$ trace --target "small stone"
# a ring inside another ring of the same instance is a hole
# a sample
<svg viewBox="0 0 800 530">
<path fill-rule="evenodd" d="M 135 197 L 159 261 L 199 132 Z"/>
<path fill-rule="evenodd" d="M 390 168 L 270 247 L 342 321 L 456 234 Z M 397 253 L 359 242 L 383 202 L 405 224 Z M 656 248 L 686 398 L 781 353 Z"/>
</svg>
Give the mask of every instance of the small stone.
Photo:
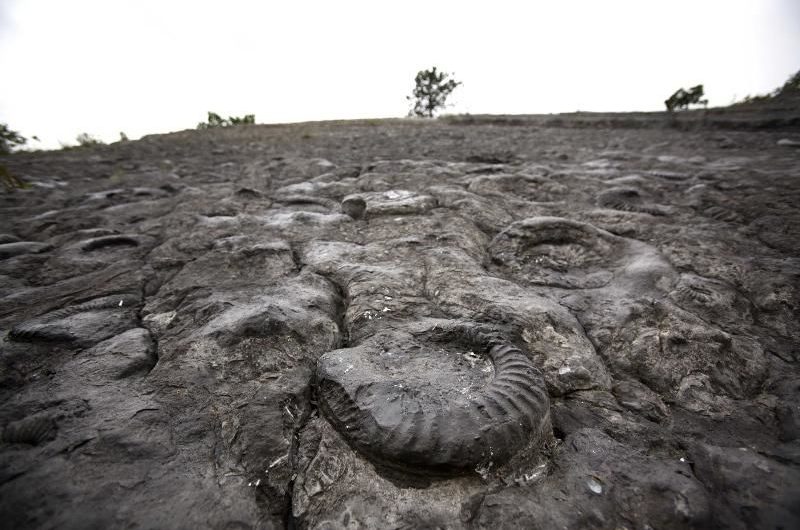
<svg viewBox="0 0 800 530">
<path fill-rule="evenodd" d="M 364 216 L 366 209 L 366 203 L 362 197 L 356 196 L 348 196 L 342 201 L 341 208 L 342 212 L 354 219 L 360 219 Z"/>
<path fill-rule="evenodd" d="M 600 495 L 603 491 L 602 483 L 595 477 L 589 477 L 586 483 L 588 488 L 594 493 Z"/>
</svg>

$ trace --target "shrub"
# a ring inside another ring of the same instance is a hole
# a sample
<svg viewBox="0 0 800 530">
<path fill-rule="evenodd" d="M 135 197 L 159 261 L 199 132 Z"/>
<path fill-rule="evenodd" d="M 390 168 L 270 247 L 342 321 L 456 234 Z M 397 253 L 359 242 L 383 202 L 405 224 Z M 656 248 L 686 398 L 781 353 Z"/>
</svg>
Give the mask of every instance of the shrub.
<svg viewBox="0 0 800 530">
<path fill-rule="evenodd" d="M 0 155 L 9 153 L 16 147 L 26 144 L 28 140 L 17 132 L 10 129 L 6 124 L 0 123 Z"/>
<path fill-rule="evenodd" d="M 207 114 L 207 122 L 199 122 L 196 129 L 204 129 L 242 125 L 250 125 L 255 124 L 255 114 L 250 114 L 240 117 L 229 116 L 227 119 L 223 119 L 220 115 L 210 111 Z"/>
<path fill-rule="evenodd" d="M 792 93 L 800 92 L 800 70 L 787 79 L 783 86 L 776 90 L 776 95 L 786 95 Z"/>
<path fill-rule="evenodd" d="M 85 132 L 76 135 L 76 140 L 79 146 L 83 147 L 86 146 L 91 146 L 102 145 L 105 143 L 100 140 L 96 138 Z"/>
<path fill-rule="evenodd" d="M 451 75 L 443 72 L 437 72 L 437 67 L 433 67 L 429 70 L 422 70 L 418 72 L 415 78 L 415 87 L 411 96 L 406 97 L 409 101 L 413 101 L 414 104 L 408 115 L 432 118 L 436 110 L 445 107 L 446 100 L 453 90 L 462 83 L 447 78 Z"/>
</svg>

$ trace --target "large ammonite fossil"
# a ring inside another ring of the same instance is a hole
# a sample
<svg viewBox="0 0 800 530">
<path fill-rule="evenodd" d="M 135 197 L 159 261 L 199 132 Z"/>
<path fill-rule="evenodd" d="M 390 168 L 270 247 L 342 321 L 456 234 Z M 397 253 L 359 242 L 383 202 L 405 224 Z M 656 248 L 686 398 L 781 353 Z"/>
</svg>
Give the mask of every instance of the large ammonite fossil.
<svg viewBox="0 0 800 530">
<path fill-rule="evenodd" d="M 525 354 L 513 344 L 474 323 L 448 322 L 419 333 L 396 335 L 394 340 L 374 340 L 357 347 L 332 351 L 322 356 L 318 362 L 317 375 L 322 410 L 333 425 L 355 449 L 381 464 L 432 473 L 453 473 L 503 463 L 524 447 L 541 440 L 551 431 L 548 396 L 543 378 Z"/>
</svg>

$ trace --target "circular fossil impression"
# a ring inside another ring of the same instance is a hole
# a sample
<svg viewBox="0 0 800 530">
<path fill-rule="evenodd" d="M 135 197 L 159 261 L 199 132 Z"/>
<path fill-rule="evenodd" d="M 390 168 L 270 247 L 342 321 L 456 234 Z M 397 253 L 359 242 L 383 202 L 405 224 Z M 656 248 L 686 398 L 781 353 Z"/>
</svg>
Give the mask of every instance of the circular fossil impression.
<svg viewBox="0 0 800 530">
<path fill-rule="evenodd" d="M 679 306 L 717 324 L 724 324 L 738 322 L 749 321 L 751 317 L 750 304 L 732 288 L 721 281 L 686 273 L 681 275 L 675 287 L 670 296 Z"/>
<path fill-rule="evenodd" d="M 658 216 L 667 214 L 665 210 L 662 206 L 649 202 L 643 194 L 638 189 L 624 186 L 610 188 L 598 194 L 596 201 L 598 205 L 608 208 L 623 211 L 645 213 Z"/>
<path fill-rule="evenodd" d="M 609 270 L 618 257 L 622 244 L 620 238 L 585 223 L 554 217 L 536 217 L 513 223 L 499 234 L 491 242 L 489 250 L 494 261 L 510 268 L 512 272 L 532 284 L 569 288 L 595 288 L 605 286 L 613 277 L 613 273 Z"/>
<path fill-rule="evenodd" d="M 115 235 L 110 235 L 93 238 L 85 241 L 81 244 L 81 249 L 85 252 L 90 252 L 102 249 L 107 250 L 122 247 L 138 247 L 140 244 L 135 235 L 113 234 Z"/>
<path fill-rule="evenodd" d="M 398 341 L 382 353 L 369 346 L 331 351 L 320 358 L 317 371 L 322 410 L 334 426 L 357 450 L 383 465 L 436 473 L 448 473 L 472 470 L 484 465 L 503 463 L 528 444 L 538 441 L 550 429 L 549 400 L 543 378 L 522 351 L 493 334 L 477 331 L 476 325 L 458 324 L 408 340 Z"/>
<path fill-rule="evenodd" d="M 127 330 L 136 327 L 138 307 L 141 299 L 132 293 L 107 296 L 68 306 L 22 322 L 12 327 L 8 335 L 9 340 L 20 342 L 56 342 L 71 343 L 81 346 L 89 346 Z"/>
</svg>

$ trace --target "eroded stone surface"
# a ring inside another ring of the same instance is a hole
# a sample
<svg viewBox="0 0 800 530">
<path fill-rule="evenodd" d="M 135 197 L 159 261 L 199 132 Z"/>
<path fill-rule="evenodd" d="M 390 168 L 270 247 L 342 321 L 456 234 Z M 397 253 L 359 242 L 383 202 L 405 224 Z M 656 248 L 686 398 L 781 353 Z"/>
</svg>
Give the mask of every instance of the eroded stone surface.
<svg viewBox="0 0 800 530">
<path fill-rule="evenodd" d="M 0 519 L 12 528 L 508 528 L 790 528 L 800 525 L 800 377 L 798 351 L 800 166 L 788 132 L 686 131 L 659 128 L 617 129 L 578 115 L 572 128 L 457 120 L 249 127 L 182 133 L 87 149 L 12 155 L 2 162 L 33 186 L 0 196 L 4 225 L 0 240 L 0 429 Z"/>
</svg>

